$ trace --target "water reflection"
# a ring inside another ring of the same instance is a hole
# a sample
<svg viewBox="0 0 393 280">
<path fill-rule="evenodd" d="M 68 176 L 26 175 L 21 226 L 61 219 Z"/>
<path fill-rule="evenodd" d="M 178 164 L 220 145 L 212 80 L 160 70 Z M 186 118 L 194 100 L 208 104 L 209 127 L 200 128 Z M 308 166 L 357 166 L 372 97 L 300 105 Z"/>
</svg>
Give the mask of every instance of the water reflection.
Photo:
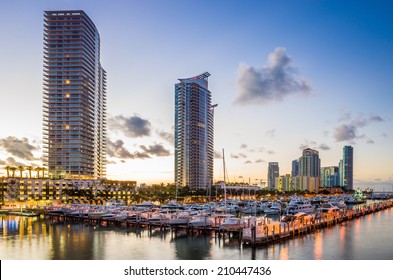
<svg viewBox="0 0 393 280">
<path fill-rule="evenodd" d="M 131 228 L 90 226 L 82 223 L 52 223 L 45 219 L 8 216 L 0 216 L 0 259 L 71 259 L 75 260 L 82 259 L 154 259 L 158 260 L 171 259 L 197 260 L 202 259 L 279 259 L 283 260 L 300 259 L 329 259 L 333 260 L 360 259 L 393 259 L 393 236 L 391 232 L 391 222 L 393 218 L 393 209 L 390 209 L 347 222 L 306 235 L 271 245 L 254 248 L 248 245 L 242 245 L 237 235 L 232 237 L 210 234 L 191 234 L 181 230 L 177 232 L 166 230 L 129 227 Z"/>
<path fill-rule="evenodd" d="M 314 250 L 314 258 L 318 260 L 321 259 L 321 258 L 323 254 L 323 241 L 322 234 L 321 232 L 317 232 L 315 235 Z"/>
<path fill-rule="evenodd" d="M 213 237 L 209 235 L 204 235 L 194 236 L 186 235 L 184 236 L 176 237 L 173 241 L 175 245 L 175 249 L 176 259 L 191 260 L 196 260 L 211 259 L 211 251 L 212 241 Z"/>
</svg>

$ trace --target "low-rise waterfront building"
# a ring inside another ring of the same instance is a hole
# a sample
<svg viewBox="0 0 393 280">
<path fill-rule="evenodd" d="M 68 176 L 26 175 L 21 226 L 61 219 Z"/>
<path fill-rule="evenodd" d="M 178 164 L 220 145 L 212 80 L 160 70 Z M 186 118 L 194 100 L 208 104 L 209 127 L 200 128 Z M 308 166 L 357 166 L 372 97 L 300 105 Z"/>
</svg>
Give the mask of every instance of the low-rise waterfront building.
<svg viewBox="0 0 393 280">
<path fill-rule="evenodd" d="M 83 200 L 87 201 L 97 199 L 105 200 L 114 198 L 117 199 L 128 200 L 131 196 L 131 191 L 135 190 L 138 182 L 134 181 L 102 180 L 90 180 L 56 179 L 58 180 L 41 178 L 8 178 L 1 178 L 0 200 L 2 204 L 5 204 L 15 202 L 40 201 L 44 203 L 51 203 L 54 201 Z"/>
</svg>

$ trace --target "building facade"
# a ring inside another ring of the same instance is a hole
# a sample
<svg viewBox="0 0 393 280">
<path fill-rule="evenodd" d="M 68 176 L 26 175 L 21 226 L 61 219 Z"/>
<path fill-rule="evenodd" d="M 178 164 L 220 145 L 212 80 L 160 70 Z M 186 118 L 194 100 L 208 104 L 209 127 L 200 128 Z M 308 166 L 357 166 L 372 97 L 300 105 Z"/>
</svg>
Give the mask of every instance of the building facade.
<svg viewBox="0 0 393 280">
<path fill-rule="evenodd" d="M 304 176 L 316 177 L 320 177 L 320 163 L 319 152 L 315 150 L 309 148 L 305 149 L 304 148 L 302 155 L 299 160 L 299 175 Z"/>
<path fill-rule="evenodd" d="M 320 163 L 319 152 L 312 149 L 308 148 L 303 150 L 302 156 L 299 159 L 299 175 L 296 177 L 299 177 L 297 185 L 295 188 L 296 189 L 300 188 L 302 190 L 306 190 L 312 192 L 317 192 L 320 186 Z"/>
<path fill-rule="evenodd" d="M 5 204 L 10 204 L 24 202 L 39 202 L 42 204 L 51 204 L 55 201 L 71 202 L 76 199 L 86 202 L 90 200 L 101 200 L 120 199 L 126 201 L 132 199 L 137 185 L 136 181 L 95 180 L 60 179 L 53 180 L 46 178 L 0 178 L 0 205 Z"/>
<path fill-rule="evenodd" d="M 275 189 L 279 191 L 280 192 L 286 192 L 291 191 L 291 178 L 292 178 L 290 174 L 286 174 L 275 178 Z"/>
<path fill-rule="evenodd" d="M 328 167 L 323 167 L 322 166 L 320 175 L 321 183 L 321 187 L 325 187 L 329 188 L 332 187 L 336 187 L 340 186 L 340 182 L 339 177 L 340 179 L 339 172 L 339 167 L 337 166 L 330 166 Z"/>
<path fill-rule="evenodd" d="M 353 190 L 353 147 L 351 146 L 344 146 L 343 151 L 343 158 L 342 169 L 343 171 L 342 178 L 343 185 L 342 185 L 345 189 L 345 190 L 349 191 Z"/>
<path fill-rule="evenodd" d="M 291 176 L 294 177 L 299 175 L 299 160 L 293 160 L 292 163 L 292 167 Z"/>
<path fill-rule="evenodd" d="M 214 144 L 214 132 L 213 128 L 214 122 L 214 109 L 211 104 L 211 93 L 208 89 L 208 79 L 210 73 L 206 72 L 198 76 L 184 79 L 179 79 L 179 83 L 175 84 L 175 126 L 174 130 L 175 146 L 175 182 L 176 186 L 187 186 L 191 188 L 206 188 L 212 184 L 213 176 Z"/>
<path fill-rule="evenodd" d="M 268 188 L 271 189 L 275 189 L 276 187 L 276 178 L 280 177 L 279 176 L 279 166 L 278 162 L 269 162 L 268 167 Z"/>
<path fill-rule="evenodd" d="M 98 179 L 106 177 L 106 73 L 100 62 L 100 38 L 97 28 L 84 11 L 44 11 L 44 119 L 43 123 L 44 137 L 44 156 L 50 178 Z"/>
</svg>

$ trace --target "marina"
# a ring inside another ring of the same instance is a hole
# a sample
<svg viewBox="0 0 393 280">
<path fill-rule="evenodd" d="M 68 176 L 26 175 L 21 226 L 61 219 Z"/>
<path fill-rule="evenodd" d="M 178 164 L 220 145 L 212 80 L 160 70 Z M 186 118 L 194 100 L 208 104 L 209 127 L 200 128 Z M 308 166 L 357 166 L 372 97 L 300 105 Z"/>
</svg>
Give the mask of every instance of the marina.
<svg viewBox="0 0 393 280">
<path fill-rule="evenodd" d="M 243 258 L 244 252 L 252 251 L 248 258 L 255 259 L 258 251 L 265 251 L 273 247 L 285 247 L 288 243 L 315 238 L 324 232 L 336 231 L 353 224 L 361 223 L 365 220 L 369 222 L 383 215 L 392 215 L 393 203 L 391 199 L 381 199 L 367 200 L 360 204 L 349 204 L 343 209 L 332 204 L 341 197 L 329 197 L 328 201 L 323 197 L 317 202 L 313 201 L 313 213 L 296 212 L 290 211 L 301 205 L 308 205 L 313 200 L 295 196 L 289 199 L 281 201 L 282 211 L 278 214 L 269 214 L 270 207 L 279 204 L 279 200 L 271 201 L 242 201 L 230 200 L 219 203 L 195 204 L 180 204 L 173 202 L 160 206 L 147 202 L 128 206 L 121 203 L 110 203 L 103 205 L 72 204 L 46 207 L 42 209 L 26 209 L 4 210 L 0 213 L 1 225 L 0 232 L 2 241 L 0 247 L 6 246 L 2 258 L 13 259 L 14 251 L 11 255 L 7 244 L 14 246 L 19 242 L 16 238 L 23 240 L 29 236 L 28 240 L 40 239 L 44 236 L 53 236 L 53 242 L 57 243 L 71 234 L 73 240 L 68 240 L 66 244 L 71 244 L 78 240 L 96 238 L 89 235 L 104 234 L 104 238 L 100 237 L 101 246 L 107 246 L 107 237 L 112 235 L 119 236 L 129 247 L 143 242 L 147 247 L 152 242 L 177 243 L 182 242 L 198 251 L 217 243 L 219 248 L 215 256 L 197 256 L 179 257 L 180 259 L 209 258 L 227 258 L 219 250 L 228 250 L 229 245 L 231 253 Z M 373 237 L 379 238 L 379 227 L 386 231 L 390 224 L 385 223 L 374 225 Z M 80 255 L 69 255 L 67 256 L 55 256 L 54 259 L 80 259 Z M 24 256 L 18 255 L 17 259 L 29 258 L 29 255 Z M 248 215 L 250 207 L 255 209 Z M 34 256 L 33 259 L 48 258 Z M 39 233 L 33 233 L 36 226 Z M 130 234 L 134 237 L 127 241 Z M 93 259 L 102 259 L 96 255 Z M 390 239 L 390 234 L 383 237 Z M 296 207 L 294 200 L 299 201 Z M 137 257 L 133 253 L 131 258 Z M 110 259 L 106 255 L 103 259 Z M 10 244 L 9 239 L 14 240 Z"/>
<path fill-rule="evenodd" d="M 282 259 L 311 260 L 315 259 L 336 260 L 371 260 L 378 259 L 391 260 L 393 256 L 393 238 L 391 234 L 390 224 L 393 217 L 393 207 L 379 210 L 363 216 L 361 211 L 354 210 L 352 219 L 336 223 L 332 221 L 326 227 L 317 227 L 310 232 L 297 232 L 292 236 L 271 242 L 258 244 L 254 246 L 250 243 L 241 241 L 236 233 L 229 234 L 225 231 L 197 230 L 187 230 L 184 226 L 175 228 L 143 225 L 139 226 L 123 226 L 91 224 L 77 221 L 53 221 L 48 217 L 28 217 L 5 215 L 0 215 L 0 258 L 4 260 L 40 259 L 45 260 L 57 259 L 62 260 L 75 260 L 79 259 L 106 260 L 114 259 L 121 260 L 133 259 L 148 260 L 169 260 L 226 259 L 230 260 L 263 259 L 267 260 Z M 270 217 L 270 224 L 278 223 L 278 217 Z"/>
<path fill-rule="evenodd" d="M 179 213 L 156 213 L 152 211 L 129 212 L 126 214 L 109 214 L 105 212 L 93 212 L 83 215 L 79 212 L 74 212 L 68 213 L 64 210 L 51 210 L 43 215 L 53 223 L 66 222 L 80 222 L 103 227 L 145 227 L 151 230 L 155 229 L 175 231 L 181 229 L 190 234 L 196 231 L 200 233 L 212 233 L 224 236 L 226 235 L 238 238 L 241 243 L 252 246 L 265 245 L 274 242 L 280 242 L 282 239 L 293 238 L 300 235 L 312 233 L 317 230 L 377 212 L 392 207 L 393 203 L 389 201 L 370 203 L 350 209 L 341 210 L 337 207 L 338 212 L 325 208 L 327 203 L 322 204 L 320 215 L 309 216 L 311 219 L 304 219 L 298 223 L 288 223 L 277 220 L 275 221 L 268 218 L 271 212 L 269 208 L 266 215 L 257 217 L 251 216 L 246 216 L 242 218 L 237 218 L 232 214 L 219 214 L 212 212 L 208 213 L 204 212 L 195 212 L 194 215 L 184 211 Z M 276 215 L 280 214 L 273 210 Z"/>
</svg>

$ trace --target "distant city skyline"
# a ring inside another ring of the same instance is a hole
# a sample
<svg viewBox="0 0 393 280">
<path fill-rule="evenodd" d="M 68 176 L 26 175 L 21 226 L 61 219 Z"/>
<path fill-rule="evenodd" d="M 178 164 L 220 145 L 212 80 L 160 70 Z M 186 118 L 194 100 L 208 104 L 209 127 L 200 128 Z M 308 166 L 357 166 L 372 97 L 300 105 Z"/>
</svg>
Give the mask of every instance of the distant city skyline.
<svg viewBox="0 0 393 280">
<path fill-rule="evenodd" d="M 353 186 L 371 186 L 391 187 L 393 183 L 393 136 L 392 83 L 390 75 L 393 71 L 393 18 L 393 3 L 374 4 L 368 1 L 331 1 L 321 2 L 299 1 L 202 1 L 187 3 L 187 9 L 194 10 L 204 7 L 203 12 L 194 14 L 184 13 L 184 2 L 174 1 L 86 1 L 67 0 L 57 1 L 33 1 L 22 0 L 4 2 L 0 11 L 0 33 L 3 38 L 0 55 L 1 94 L 3 103 L 0 137 L 0 176 L 6 175 L 5 165 L 43 165 L 42 120 L 42 78 L 43 62 L 42 35 L 44 10 L 84 10 L 98 27 L 101 38 L 101 62 L 107 71 L 108 155 L 107 178 L 113 179 L 135 180 L 139 183 L 174 183 L 174 84 L 178 77 L 188 77 L 207 71 L 215 78 L 209 81 L 209 90 L 214 93 L 214 102 L 219 104 L 215 111 L 214 138 L 214 180 L 223 180 L 222 148 L 224 147 L 228 181 L 267 181 L 268 162 L 279 162 L 280 174 L 291 174 L 293 160 L 306 148 L 318 150 L 322 167 L 335 166 L 342 158 L 343 146 L 352 145 L 356 152 L 353 162 Z"/>
</svg>

